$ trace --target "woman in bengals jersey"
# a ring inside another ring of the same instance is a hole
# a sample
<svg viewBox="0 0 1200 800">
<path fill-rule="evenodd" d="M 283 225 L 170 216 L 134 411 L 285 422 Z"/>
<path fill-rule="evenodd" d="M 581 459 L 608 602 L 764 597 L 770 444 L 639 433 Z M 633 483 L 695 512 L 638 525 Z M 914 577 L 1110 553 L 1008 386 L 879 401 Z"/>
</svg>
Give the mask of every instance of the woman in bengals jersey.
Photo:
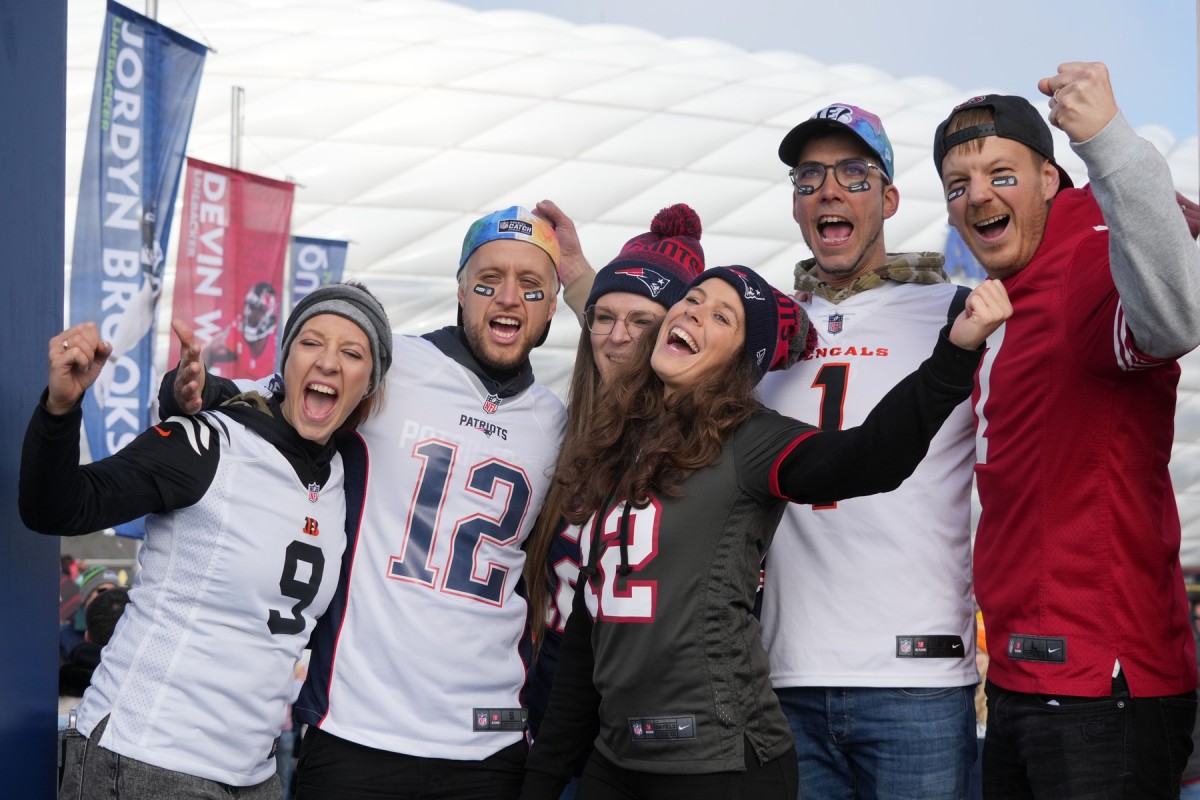
<svg viewBox="0 0 1200 800">
<path fill-rule="evenodd" d="M 21 463 L 20 508 L 25 525 L 41 533 L 76 536 L 146 515 L 146 534 L 129 604 L 73 717 L 68 739 L 60 798 L 211 798 L 237 787 L 239 798 L 279 798 L 274 752 L 292 692 L 293 670 L 318 618 L 333 597 L 346 540 L 347 506 L 364 469 L 353 428 L 379 406 L 381 382 L 391 363 L 392 335 L 384 308 L 362 285 L 349 283 L 319 288 L 296 305 L 285 326 L 283 385 L 270 400 L 250 391 L 209 412 L 167 418 L 103 461 L 79 465 L 80 401 L 113 352 L 92 322 L 77 325 L 49 340 L 49 382 L 27 430 Z"/>
</svg>

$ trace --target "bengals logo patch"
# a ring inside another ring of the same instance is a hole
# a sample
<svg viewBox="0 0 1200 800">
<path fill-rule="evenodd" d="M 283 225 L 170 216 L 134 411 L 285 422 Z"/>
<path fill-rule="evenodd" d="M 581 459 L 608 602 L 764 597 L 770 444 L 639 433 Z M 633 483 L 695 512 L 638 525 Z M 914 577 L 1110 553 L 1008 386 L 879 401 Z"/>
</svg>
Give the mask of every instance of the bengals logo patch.
<svg viewBox="0 0 1200 800">
<path fill-rule="evenodd" d="M 317 537 L 319 534 L 319 525 L 317 519 L 310 517 L 306 517 L 302 531 L 306 535 Z"/>
</svg>

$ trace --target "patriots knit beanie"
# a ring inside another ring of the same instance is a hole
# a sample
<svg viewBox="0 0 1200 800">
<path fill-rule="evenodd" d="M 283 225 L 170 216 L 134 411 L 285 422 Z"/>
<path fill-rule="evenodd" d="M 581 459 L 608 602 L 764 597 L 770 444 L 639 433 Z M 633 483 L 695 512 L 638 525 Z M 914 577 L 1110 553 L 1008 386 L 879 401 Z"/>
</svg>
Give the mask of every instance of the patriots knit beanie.
<svg viewBox="0 0 1200 800">
<path fill-rule="evenodd" d="M 386 312 L 381 303 L 364 286 L 352 282 L 332 284 L 320 287 L 303 298 L 295 307 L 289 316 L 284 328 L 281 352 L 283 364 L 286 365 L 289 349 L 299 331 L 307 320 L 320 314 L 333 314 L 349 320 L 363 330 L 370 343 L 372 358 L 372 373 L 368 393 L 373 393 L 390 367 L 392 359 L 392 331 Z"/>
<path fill-rule="evenodd" d="M 766 372 L 787 368 L 815 348 L 817 335 L 804 310 L 790 297 L 780 292 L 753 270 L 745 266 L 733 265 L 706 270 L 693 280 L 692 287 L 714 278 L 722 279 L 737 291 L 742 302 L 745 320 L 745 334 L 744 351 L 754 366 L 756 377 L 759 381 Z"/>
<path fill-rule="evenodd" d="M 669 308 L 683 298 L 691 281 L 704 270 L 704 253 L 699 241 L 702 230 L 701 222 L 695 211 L 685 204 L 675 204 L 659 211 L 651 222 L 650 231 L 630 239 L 612 261 L 598 272 L 585 305 L 590 308 L 603 295 L 613 292 L 630 292 L 647 298 Z"/>
</svg>

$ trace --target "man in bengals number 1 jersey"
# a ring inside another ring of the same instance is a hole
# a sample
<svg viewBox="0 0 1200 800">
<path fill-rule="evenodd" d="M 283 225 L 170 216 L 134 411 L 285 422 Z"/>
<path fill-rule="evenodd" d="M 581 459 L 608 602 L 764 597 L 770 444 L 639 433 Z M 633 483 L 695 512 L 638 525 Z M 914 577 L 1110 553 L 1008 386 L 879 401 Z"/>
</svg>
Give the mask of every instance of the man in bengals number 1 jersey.
<svg viewBox="0 0 1200 800">
<path fill-rule="evenodd" d="M 821 506 L 788 505 L 766 562 L 762 617 L 763 640 L 770 656 L 772 681 L 795 738 L 802 797 L 850 797 L 863 785 L 874 786 L 879 797 L 964 798 L 977 747 L 973 695 L 977 681 L 970 559 L 970 493 L 973 444 L 970 408 L 964 402 L 948 418 L 916 472 L 895 491 Z M 822 109 L 787 133 L 778 154 L 791 171 L 793 216 L 814 257 L 795 266 L 795 289 L 819 336 L 817 351 L 787 371 L 765 375 L 760 391 L 765 404 L 783 413 L 833 430 L 859 425 L 885 394 L 930 355 L 942 328 L 959 314 L 968 290 L 949 283 L 937 253 L 888 254 L 882 228 L 899 206 L 892 147 L 877 116 L 854 106 L 838 104 Z"/>
<path fill-rule="evenodd" d="M 347 512 L 360 520 L 357 536 L 348 543 L 339 589 L 314 635 L 308 678 L 295 705 L 297 717 L 311 726 L 300 748 L 297 779 L 299 797 L 344 799 L 440 797 L 487 800 L 517 796 L 523 775 L 525 713 L 519 700 L 526 672 L 526 602 L 517 590 L 524 563 L 523 545 L 543 500 L 560 442 L 566 412 L 551 391 L 535 383 L 527 354 L 544 340 L 557 303 L 559 246 L 552 225 L 521 207 L 512 207 L 482 217 L 467 231 L 458 268 L 459 324 L 419 336 L 394 336 L 395 353 L 382 412 L 359 429 L 368 457 L 364 504 Z M 189 363 L 176 380 L 168 374 L 159 397 L 164 406 L 213 402 L 232 387 Z"/>
</svg>

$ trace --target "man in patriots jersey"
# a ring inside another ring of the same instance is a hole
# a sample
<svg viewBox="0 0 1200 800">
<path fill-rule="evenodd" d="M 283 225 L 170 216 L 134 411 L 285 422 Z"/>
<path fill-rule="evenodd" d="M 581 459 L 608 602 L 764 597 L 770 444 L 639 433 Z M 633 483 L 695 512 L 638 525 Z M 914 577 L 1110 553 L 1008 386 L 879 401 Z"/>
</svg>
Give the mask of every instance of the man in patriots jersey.
<svg viewBox="0 0 1200 800">
<path fill-rule="evenodd" d="M 970 495 L 973 442 L 969 404 L 963 403 L 949 415 L 918 469 L 896 491 L 823 505 L 788 504 L 766 563 L 762 616 L 763 639 L 771 662 L 772 681 L 797 743 L 801 797 L 914 797 L 959 800 L 964 796 L 977 749 L 973 693 L 977 682 L 970 562 Z M 793 128 L 781 142 L 778 156 L 791 169 L 793 217 L 814 257 L 795 266 L 795 290 L 818 335 L 817 349 L 787 371 L 767 374 L 760 389 L 765 404 L 785 414 L 833 430 L 858 426 L 883 396 L 930 355 L 943 326 L 958 315 L 968 290 L 948 283 L 940 253 L 886 253 L 883 227 L 899 206 L 891 142 L 877 116 L 852 105 L 834 104 Z"/>
<path fill-rule="evenodd" d="M 1049 99 L 1049 121 L 1064 131 L 1088 170 L 1090 184 L 1078 190 L 1054 160 L 1051 131 L 1035 108 L 1021 97 L 994 95 L 973 98 L 957 106 L 935 132 L 934 158 L 946 195 L 950 221 L 989 275 L 1003 281 L 1013 303 L 1014 315 L 993 337 L 976 381 L 976 475 L 983 510 L 976 535 L 975 582 L 989 639 L 988 723 L 983 756 L 984 798 L 1177 798 L 1196 710 L 1197 667 L 1179 558 L 1180 523 L 1169 471 L 1180 357 L 1200 344 L 1200 253 L 1180 216 L 1166 163 L 1151 143 L 1136 136 L 1118 108 L 1103 63 L 1065 63 L 1037 86 Z"/>
<path fill-rule="evenodd" d="M 519 792 L 525 753 L 525 713 L 519 700 L 526 672 L 526 602 L 518 587 L 526 557 L 521 547 L 542 504 L 561 438 L 565 413 L 561 401 L 535 381 L 527 354 L 544 339 L 556 306 L 559 247 L 552 225 L 521 207 L 511 207 L 480 218 L 467 230 L 458 267 L 459 324 L 418 336 L 394 336 L 395 368 L 389 373 L 386 407 L 360 429 L 369 463 L 362 507 L 349 510 L 360 525 L 348 544 L 338 592 L 314 635 L 308 678 L 295 707 L 297 717 L 311 726 L 300 748 L 297 783 L 299 798 L 505 798 Z M 227 381 L 205 377 L 198 363 L 178 370 L 177 402 L 194 406 L 211 402 L 231 390 Z M 175 405 L 169 375 L 159 401 Z"/>
</svg>

